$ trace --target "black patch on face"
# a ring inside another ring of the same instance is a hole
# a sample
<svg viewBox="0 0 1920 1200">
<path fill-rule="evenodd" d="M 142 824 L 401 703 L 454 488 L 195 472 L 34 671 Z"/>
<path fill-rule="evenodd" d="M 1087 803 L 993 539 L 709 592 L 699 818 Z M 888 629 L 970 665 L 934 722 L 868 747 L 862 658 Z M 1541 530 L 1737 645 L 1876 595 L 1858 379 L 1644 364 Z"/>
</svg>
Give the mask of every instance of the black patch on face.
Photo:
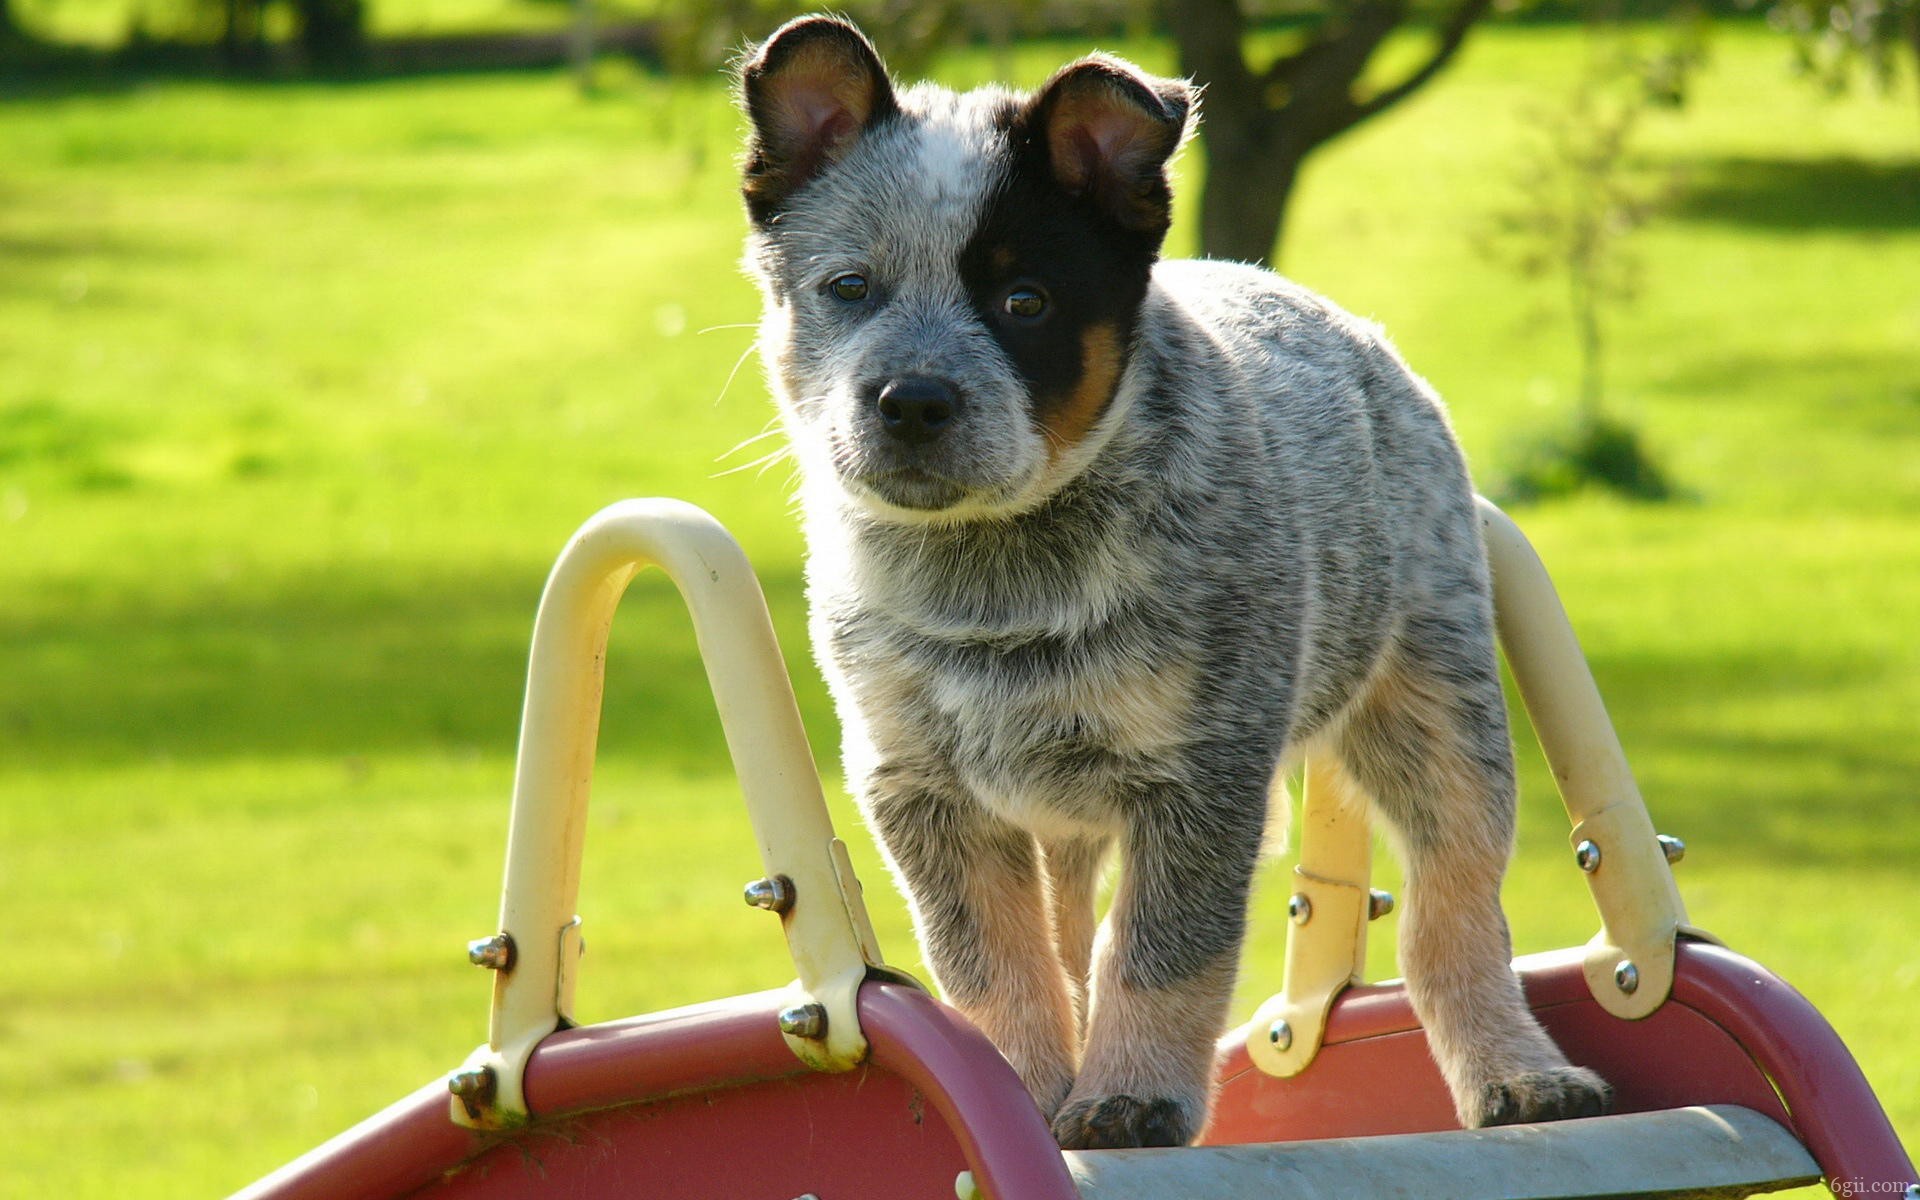
<svg viewBox="0 0 1920 1200">
<path fill-rule="evenodd" d="M 974 308 L 1031 389 L 1035 422 L 1047 425 L 1074 401 L 1086 371 L 1086 339 L 1100 325 L 1111 330 L 1116 355 L 1126 354 L 1164 233 L 1127 229 L 1097 206 L 1089 196 L 1068 194 L 1051 176 L 1044 136 L 1010 112 L 1006 115 L 1013 165 L 1007 181 L 989 198 L 979 227 L 959 254 L 958 269 Z M 1039 287 L 1049 299 L 1044 314 L 1036 320 L 1021 319 L 1006 312 L 1007 294 L 1023 285 Z"/>
</svg>

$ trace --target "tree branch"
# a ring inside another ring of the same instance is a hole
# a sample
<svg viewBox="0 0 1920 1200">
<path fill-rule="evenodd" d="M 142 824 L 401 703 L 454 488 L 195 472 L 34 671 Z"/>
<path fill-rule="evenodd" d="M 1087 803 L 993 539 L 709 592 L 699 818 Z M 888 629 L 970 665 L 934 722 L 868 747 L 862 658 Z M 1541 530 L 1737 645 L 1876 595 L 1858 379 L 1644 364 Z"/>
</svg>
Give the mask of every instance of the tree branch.
<svg viewBox="0 0 1920 1200">
<path fill-rule="evenodd" d="M 1243 51 L 1245 20 L 1237 0 L 1163 0 L 1163 16 L 1177 32 L 1180 70 L 1213 92 L 1222 111 L 1244 111 L 1258 102 L 1255 77 L 1248 69 Z"/>
<path fill-rule="evenodd" d="M 1380 45 L 1408 17 L 1408 0 L 1363 0 L 1315 31 L 1309 44 L 1276 66 L 1285 73 L 1284 79 L 1267 81 L 1280 83 L 1287 91 L 1279 106 L 1282 120 L 1307 142 L 1317 143 L 1333 136 L 1355 122 L 1353 89 Z"/>
<path fill-rule="evenodd" d="M 1426 61 L 1399 83 L 1380 92 L 1353 107 L 1349 119 L 1341 128 L 1348 128 L 1397 104 L 1429 82 L 1454 58 L 1473 26 L 1491 7 L 1492 0 L 1461 0 L 1442 27 L 1433 52 Z"/>
</svg>

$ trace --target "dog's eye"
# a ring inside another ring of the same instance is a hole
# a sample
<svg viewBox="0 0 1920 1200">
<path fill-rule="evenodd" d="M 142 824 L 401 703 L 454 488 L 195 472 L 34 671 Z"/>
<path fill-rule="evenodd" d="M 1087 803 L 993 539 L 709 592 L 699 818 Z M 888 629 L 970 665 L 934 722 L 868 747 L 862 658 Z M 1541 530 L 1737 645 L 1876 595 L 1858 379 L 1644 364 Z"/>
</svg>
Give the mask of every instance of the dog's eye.
<svg viewBox="0 0 1920 1200">
<path fill-rule="evenodd" d="M 1029 286 L 1020 286 L 1008 293 L 1003 306 L 1005 311 L 1012 316 L 1029 320 L 1037 318 L 1045 312 L 1048 303 L 1046 295 L 1037 288 Z"/>
<path fill-rule="evenodd" d="M 835 278 L 829 283 L 829 288 L 838 299 L 848 302 L 857 302 L 865 299 L 869 291 L 869 284 L 865 277 L 857 273 L 848 273 Z"/>
</svg>

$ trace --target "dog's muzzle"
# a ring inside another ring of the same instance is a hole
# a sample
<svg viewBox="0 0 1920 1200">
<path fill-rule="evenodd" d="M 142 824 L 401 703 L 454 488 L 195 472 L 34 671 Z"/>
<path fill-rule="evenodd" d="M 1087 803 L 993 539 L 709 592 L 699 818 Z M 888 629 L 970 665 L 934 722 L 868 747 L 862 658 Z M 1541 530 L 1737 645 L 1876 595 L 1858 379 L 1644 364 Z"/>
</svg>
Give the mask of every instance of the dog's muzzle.
<svg viewBox="0 0 1920 1200">
<path fill-rule="evenodd" d="M 874 410 L 888 436 L 910 445 L 921 445 L 936 440 L 957 422 L 963 406 L 958 390 L 946 381 L 929 377 L 907 377 L 890 381 L 881 388 L 874 403 Z"/>
<path fill-rule="evenodd" d="M 950 380 L 928 375 L 905 375 L 866 387 L 855 419 L 854 442 L 863 448 L 841 469 L 848 484 L 894 508 L 930 512 L 952 508 L 985 490 L 994 490 L 998 482 L 982 478 L 980 464 L 975 462 L 974 431 L 965 428 L 970 414 L 963 390 Z"/>
</svg>

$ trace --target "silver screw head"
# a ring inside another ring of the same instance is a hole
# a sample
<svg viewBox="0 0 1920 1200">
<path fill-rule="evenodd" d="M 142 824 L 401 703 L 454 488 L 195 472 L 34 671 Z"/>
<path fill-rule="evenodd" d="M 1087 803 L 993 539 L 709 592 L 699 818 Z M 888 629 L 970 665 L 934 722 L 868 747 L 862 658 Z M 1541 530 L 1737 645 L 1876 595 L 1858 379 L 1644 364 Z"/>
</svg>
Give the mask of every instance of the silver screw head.
<svg viewBox="0 0 1920 1200">
<path fill-rule="evenodd" d="M 1684 858 L 1686 851 L 1686 845 L 1680 838 L 1669 835 L 1661 834 L 1656 837 L 1666 861 L 1670 864 L 1676 864 Z"/>
<path fill-rule="evenodd" d="M 790 1036 L 803 1039 L 816 1040 L 825 1036 L 827 1025 L 827 1013 L 824 1007 L 817 1003 L 808 1003 L 786 1009 L 779 1013 L 778 1022 L 781 1032 Z"/>
<path fill-rule="evenodd" d="M 448 1076 L 447 1085 L 451 1094 L 469 1102 L 477 1102 L 483 1100 L 492 1093 L 495 1085 L 494 1073 L 490 1067 L 481 1067 L 457 1070 Z"/>
<path fill-rule="evenodd" d="M 506 933 L 499 933 L 487 938 L 473 940 L 468 943 L 468 960 L 474 965 L 497 971 L 504 971 L 511 968 L 515 954 L 514 942 Z"/>
<path fill-rule="evenodd" d="M 1616 985 L 1623 993 L 1630 994 L 1636 991 L 1639 984 L 1639 973 L 1636 966 L 1632 962 L 1623 960 L 1615 969 L 1614 978 Z"/>
<path fill-rule="evenodd" d="M 1284 1052 L 1290 1049 L 1293 1039 L 1293 1034 L 1287 1020 L 1276 1020 L 1272 1025 L 1269 1030 L 1270 1041 L 1277 1049 Z"/>
<path fill-rule="evenodd" d="M 1296 925 L 1304 925 L 1310 920 L 1312 913 L 1312 905 L 1310 899 L 1304 894 L 1296 893 L 1290 897 L 1288 904 L 1288 912 L 1291 922 Z"/>
<path fill-rule="evenodd" d="M 1577 845 L 1575 850 L 1576 862 L 1582 871 L 1590 874 L 1597 870 L 1601 862 L 1601 851 L 1599 846 L 1590 840 L 1584 840 Z"/>
<path fill-rule="evenodd" d="M 1389 914 L 1394 910 L 1396 903 L 1395 897 L 1392 893 L 1382 890 L 1374 889 L 1369 891 L 1368 914 L 1369 920 L 1377 920 Z"/>
<path fill-rule="evenodd" d="M 744 886 L 744 900 L 749 906 L 783 915 L 792 908 L 795 898 L 795 889 L 791 880 L 782 874 L 755 880 Z"/>
</svg>

